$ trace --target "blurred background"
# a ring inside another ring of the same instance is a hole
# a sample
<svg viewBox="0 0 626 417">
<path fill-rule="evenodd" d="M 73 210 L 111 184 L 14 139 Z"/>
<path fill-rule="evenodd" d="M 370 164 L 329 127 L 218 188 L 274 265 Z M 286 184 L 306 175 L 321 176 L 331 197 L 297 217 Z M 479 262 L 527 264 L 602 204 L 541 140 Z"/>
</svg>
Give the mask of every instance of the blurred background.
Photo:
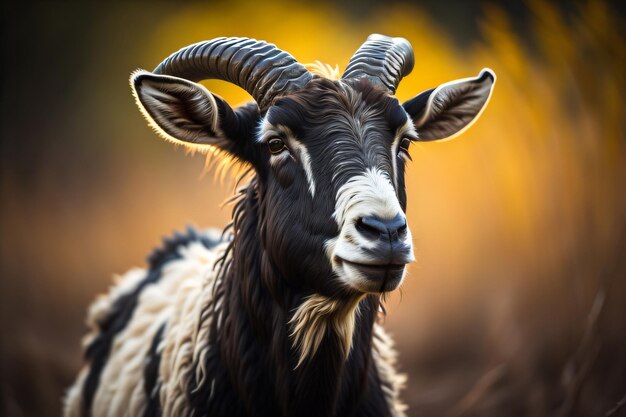
<svg viewBox="0 0 626 417">
<path fill-rule="evenodd" d="M 466 134 L 450 142 L 414 145 L 408 174 L 409 215 L 418 257 L 401 292 L 388 299 L 386 323 L 400 350 L 400 368 L 410 376 L 404 396 L 412 416 L 589 416 L 626 415 L 624 409 L 611 411 L 626 394 L 626 42 L 624 5 L 602 1 L 548 3 L 544 2 L 397 1 L 307 2 L 285 0 L 271 3 L 253 2 L 2 2 L 0 204 L 0 416 L 58 416 L 62 394 L 80 367 L 80 345 L 86 308 L 95 295 L 108 289 L 112 275 L 139 264 L 162 237 L 189 224 L 221 227 L 229 221 L 229 208 L 218 208 L 234 189 L 232 179 L 218 180 L 201 155 L 191 156 L 158 138 L 147 126 L 133 102 L 127 80 L 130 72 L 139 67 L 151 69 L 163 58 L 186 44 L 219 36 L 247 36 L 272 41 L 304 63 L 320 60 L 342 69 L 369 33 L 407 37 L 416 49 L 416 68 L 401 84 L 396 96 L 403 100 L 446 81 L 475 75 L 486 65 L 498 74 L 494 95 L 482 117 Z M 204 85 L 234 105 L 250 99 L 242 89 L 212 80 Z"/>
</svg>

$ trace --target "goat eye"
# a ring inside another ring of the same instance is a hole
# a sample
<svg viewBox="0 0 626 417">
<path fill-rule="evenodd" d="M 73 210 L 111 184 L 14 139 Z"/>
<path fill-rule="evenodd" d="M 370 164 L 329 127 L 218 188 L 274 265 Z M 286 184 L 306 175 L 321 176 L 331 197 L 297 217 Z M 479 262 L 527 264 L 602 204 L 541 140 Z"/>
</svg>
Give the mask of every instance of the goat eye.
<svg viewBox="0 0 626 417">
<path fill-rule="evenodd" d="M 399 149 L 407 153 L 408 153 L 409 147 L 411 143 L 411 141 L 410 139 L 405 137 L 406 138 L 402 138 L 399 144 Z"/>
<path fill-rule="evenodd" d="M 286 147 L 285 143 L 280 139 L 278 138 L 273 138 L 268 141 L 268 145 L 269 149 L 272 154 L 277 154 L 283 151 Z"/>
<path fill-rule="evenodd" d="M 412 160 L 412 159 L 409 153 L 409 147 L 411 143 L 412 142 L 410 138 L 406 137 L 405 137 L 400 140 L 398 147 L 398 151 L 397 156 L 402 159 L 406 161 L 408 160 Z"/>
</svg>

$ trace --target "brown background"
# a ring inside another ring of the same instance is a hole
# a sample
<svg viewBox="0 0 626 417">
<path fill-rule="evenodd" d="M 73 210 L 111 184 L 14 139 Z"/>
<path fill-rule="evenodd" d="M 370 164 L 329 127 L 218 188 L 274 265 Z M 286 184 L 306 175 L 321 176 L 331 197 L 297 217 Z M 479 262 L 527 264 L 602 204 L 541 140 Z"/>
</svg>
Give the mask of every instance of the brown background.
<svg viewBox="0 0 626 417">
<path fill-rule="evenodd" d="M 526 3 L 423 2 L 420 6 L 399 2 L 304 3 L 283 1 L 268 4 L 252 1 L 231 3 L 127 2 L 97 6 L 84 2 L 6 2 L 2 5 L 0 280 L 0 414 L 10 416 L 58 416 L 62 393 L 78 370 L 85 308 L 95 295 L 108 289 L 112 275 L 139 264 L 161 237 L 188 224 L 222 227 L 229 220 L 229 209 L 218 207 L 233 190 L 228 175 L 221 184 L 200 154 L 192 157 L 155 137 L 135 108 L 126 79 L 138 67 L 151 69 L 168 54 L 189 43 L 218 36 L 247 36 L 272 41 L 304 62 L 319 60 L 342 68 L 369 32 L 408 37 L 416 51 L 416 70 L 402 82 L 397 95 L 402 100 L 451 79 L 475 75 L 486 65 L 499 75 L 491 103 L 479 121 L 465 135 L 450 142 L 414 145 L 408 175 L 409 215 L 418 257 L 402 290 L 388 299 L 386 325 L 397 341 L 402 369 L 410 375 L 406 397 L 412 416 L 602 416 L 626 394 L 626 148 L 625 96 L 626 53 L 623 12 L 618 6 L 602 2 L 568 2 L 568 8 L 537 1 Z M 212 80 L 205 85 L 235 105 L 249 99 L 241 89 Z"/>
</svg>

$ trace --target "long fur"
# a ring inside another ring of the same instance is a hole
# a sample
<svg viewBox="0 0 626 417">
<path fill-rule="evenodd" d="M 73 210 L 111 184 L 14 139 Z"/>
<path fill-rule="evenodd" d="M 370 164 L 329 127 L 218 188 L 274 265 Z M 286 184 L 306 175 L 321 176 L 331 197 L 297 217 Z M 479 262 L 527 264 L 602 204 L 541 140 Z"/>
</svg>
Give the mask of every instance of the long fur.
<svg viewBox="0 0 626 417">
<path fill-rule="evenodd" d="M 113 337 L 112 349 L 100 378 L 91 409 L 83 408 L 85 375 L 90 371 L 88 363 L 66 397 L 65 416 L 136 416 L 159 415 L 172 417 L 193 415 L 249 415 L 245 409 L 226 406 L 232 413 L 208 406 L 212 400 L 223 398 L 228 403 L 229 395 L 220 392 L 220 387 L 231 385 L 232 377 L 220 372 L 211 359 L 220 356 L 214 332 L 234 323 L 229 316 L 232 311 L 237 311 L 237 319 L 241 318 L 241 312 L 253 306 L 236 306 L 226 309 L 224 279 L 235 280 L 232 257 L 237 248 L 234 240 L 209 248 L 201 242 L 203 235 L 194 232 L 195 236 L 177 246 L 169 245 L 170 255 L 160 253 L 160 279 L 145 286 L 138 295 L 137 305 L 127 326 Z M 365 300 L 358 299 L 345 304 L 317 295 L 295 302 L 298 306 L 284 317 L 292 327 L 291 340 L 312 355 L 326 330 L 336 331 L 340 338 L 341 363 L 346 360 L 360 308 Z M 395 355 L 389 341 L 379 326 L 374 325 L 374 342 L 369 349 L 384 398 L 395 416 L 402 416 L 404 408 L 397 398 L 403 379 L 394 370 Z M 117 314 L 113 307 L 117 300 L 136 290 L 150 270 L 133 269 L 120 278 L 109 294 L 98 299 L 91 308 L 88 321 L 92 332 L 84 340 L 87 348 L 101 333 L 100 323 L 108 316 Z M 151 353 L 159 355 L 158 375 L 155 381 L 157 396 L 153 399 L 146 391 L 146 369 L 150 363 Z M 246 198 L 241 198 L 236 205 L 234 228 L 241 233 L 249 216 L 245 216 Z M 302 363 L 302 355 L 294 357 L 294 362 L 282 366 L 287 374 Z M 273 313 L 268 311 L 266 316 L 257 318 L 262 321 L 272 320 Z M 245 362 L 245 354 L 237 358 L 251 368 L 256 364 Z M 243 338 L 241 347 L 233 347 L 234 354 L 247 344 Z M 254 384 L 259 391 L 266 391 L 267 386 Z M 267 415 L 261 407 L 256 415 Z M 154 346 L 154 341 L 160 333 L 161 340 Z M 284 360 L 288 362 L 289 353 L 287 349 Z"/>
<path fill-rule="evenodd" d="M 361 80 L 353 86 L 318 78 L 309 91 L 291 99 L 290 105 L 268 116 L 269 122 L 276 127 L 275 118 L 289 118 L 293 136 L 309 144 L 312 136 L 320 141 L 307 149 L 314 161 L 309 171 L 337 171 L 331 183 L 316 183 L 313 192 L 304 170 L 295 182 L 299 168 L 290 157 L 273 167 L 277 180 L 292 184 L 292 189 L 302 190 L 308 200 L 289 201 L 282 188 L 267 181 L 267 173 L 260 169 L 234 199 L 233 221 L 224 233 L 233 237 L 219 244 L 214 237 L 191 230 L 169 241 L 152 256 L 148 270 L 134 270 L 125 275 L 108 294 L 95 303 L 88 318 L 90 333 L 85 343 L 87 364 L 66 397 L 65 415 L 74 417 L 129 416 L 332 416 L 351 415 L 402 416 L 405 408 L 398 399 L 403 379 L 395 373 L 393 349 L 377 323 L 381 296 L 352 291 L 336 276 L 324 250 L 328 237 L 336 236 L 335 208 L 332 191 L 347 183 L 362 166 L 349 166 L 341 155 L 329 155 L 321 140 L 340 132 L 341 144 L 358 156 L 353 161 L 396 174 L 397 181 L 385 182 L 390 194 L 397 193 L 401 211 L 405 205 L 402 161 L 392 165 L 391 144 L 398 129 L 404 128 L 408 116 L 395 101 Z M 241 152 L 254 163 L 254 149 Z M 304 109 L 321 117 L 309 117 L 297 109 Z M 325 210 L 311 211 L 313 201 Z M 366 143 L 361 139 L 366 133 L 371 139 Z M 292 130 L 297 118 L 299 130 Z M 322 161 L 330 166 L 314 166 Z M 295 281 L 306 275 L 308 281 Z"/>
<path fill-rule="evenodd" d="M 293 347 L 299 351 L 299 358 L 296 366 L 300 366 L 306 359 L 316 353 L 327 331 L 333 331 L 339 336 L 340 348 L 346 359 L 351 349 L 355 323 L 355 316 L 358 312 L 359 303 L 364 296 L 356 296 L 350 300 L 334 300 L 319 294 L 314 294 L 306 299 L 297 309 L 290 322 L 292 326 L 291 338 Z"/>
<path fill-rule="evenodd" d="M 414 259 L 411 235 L 406 224 L 405 162 L 410 159 L 407 142 L 447 138 L 469 126 L 488 102 L 496 75 L 485 69 L 479 77 L 457 81 L 423 93 L 403 105 L 369 77 L 339 78 L 339 70 L 318 62 L 307 67 L 315 74 L 305 85 L 275 98 L 268 109 L 252 103 L 235 108 L 197 83 L 180 78 L 137 71 L 131 75 L 131 87 L 140 110 L 155 131 L 170 142 L 213 156 L 221 168 L 239 164 L 249 182 L 235 197 L 232 222 L 221 235 L 191 230 L 175 235 L 149 257 L 149 268 L 131 270 L 91 306 L 87 320 L 89 333 L 84 340 L 85 365 L 65 398 L 65 417 L 245 417 L 250 416 L 323 417 L 352 416 L 403 417 L 406 408 L 398 398 L 405 378 L 396 372 L 394 347 L 378 322 L 383 294 L 401 285 L 407 264 Z M 257 88 L 274 88 L 286 82 L 290 74 L 286 70 Z M 256 70 L 245 64 L 241 71 Z"/>
</svg>

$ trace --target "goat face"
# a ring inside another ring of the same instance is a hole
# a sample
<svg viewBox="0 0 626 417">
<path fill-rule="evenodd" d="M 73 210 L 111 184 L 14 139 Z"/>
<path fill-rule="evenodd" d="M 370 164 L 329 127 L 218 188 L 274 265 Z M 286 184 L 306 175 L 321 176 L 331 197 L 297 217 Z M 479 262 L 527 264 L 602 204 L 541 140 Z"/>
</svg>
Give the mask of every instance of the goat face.
<svg viewBox="0 0 626 417">
<path fill-rule="evenodd" d="M 141 71 L 133 74 L 131 81 L 139 107 L 152 125 L 166 139 L 198 149 L 224 152 L 251 165 L 256 173 L 257 235 L 269 261 L 291 285 L 329 295 L 347 291 L 361 293 L 391 291 L 399 286 L 405 274 L 405 265 L 414 259 L 410 233 L 405 217 L 406 201 L 404 170 L 411 142 L 451 138 L 470 125 L 488 101 L 495 79 L 491 70 L 485 70 L 476 78 L 455 81 L 427 91 L 401 105 L 392 95 L 400 79 L 411 70 L 413 63 L 412 49 L 406 40 L 373 35 L 355 54 L 341 80 L 333 81 L 314 76 L 287 54 L 268 44 L 247 39 L 223 38 L 190 46 L 172 55 L 152 73 Z M 246 105 L 234 110 L 223 100 L 192 80 L 220 77 L 247 88 L 258 104 Z M 255 51 L 262 51 L 268 62 L 259 61 Z M 197 63 L 203 60 L 207 62 L 205 70 Z"/>
<path fill-rule="evenodd" d="M 396 288 L 402 279 L 406 264 L 413 260 L 411 238 L 405 215 L 404 165 L 408 157 L 408 144 L 417 137 L 412 121 L 397 100 L 365 80 L 337 81 L 314 79 L 302 90 L 279 99 L 270 107 L 263 120 L 257 141 L 267 149 L 264 165 L 266 194 L 265 199 L 269 242 L 268 246 L 283 267 L 285 276 L 310 277 L 309 285 L 319 291 L 323 285 L 327 291 L 335 285 L 363 292 L 389 291 Z M 313 281 L 324 277 L 335 276 L 336 280 Z M 321 267 L 326 269 L 326 274 L 320 274 Z"/>
</svg>

